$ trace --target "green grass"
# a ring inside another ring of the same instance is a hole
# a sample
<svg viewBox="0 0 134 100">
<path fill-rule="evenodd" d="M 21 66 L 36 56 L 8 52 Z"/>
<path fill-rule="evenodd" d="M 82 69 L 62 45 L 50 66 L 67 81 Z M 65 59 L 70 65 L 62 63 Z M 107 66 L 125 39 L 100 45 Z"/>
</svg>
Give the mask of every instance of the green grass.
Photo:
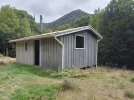
<svg viewBox="0 0 134 100">
<path fill-rule="evenodd" d="M 3 100 L 10 100 L 8 99 L 12 98 L 12 100 L 29 100 L 29 98 L 33 95 L 35 95 L 35 100 L 37 100 L 40 98 L 37 96 L 42 96 L 40 95 L 44 94 L 42 98 L 45 98 L 43 97 L 50 99 L 48 98 L 49 96 L 52 97 L 49 95 L 54 95 L 56 92 L 56 87 L 53 86 L 53 84 L 59 84 L 59 82 L 61 78 L 61 76 L 54 76 L 51 74 L 58 73 L 50 70 L 46 70 L 43 68 L 39 68 L 41 67 L 27 65 L 14 63 L 8 63 L 3 65 L 0 65 L 0 98 Z M 53 83 L 52 86 L 51 85 L 51 83 Z M 50 86 L 47 85 L 49 85 L 50 83 Z M 48 89 L 48 93 L 47 91 Z M 56 82 L 58 83 L 55 83 Z M 34 85 L 35 84 L 37 85 Z"/>
<path fill-rule="evenodd" d="M 14 63 L 3 63 L 5 64 L 0 64 L 0 99 L 3 100 L 56 100 L 87 100 L 91 100 L 89 99 L 96 100 L 121 100 L 134 99 L 134 82 L 133 84 L 134 73 L 133 71 L 117 69 L 112 69 L 101 67 L 97 69 L 80 70 L 78 69 L 66 70 L 63 72 L 57 72 L 50 70 L 46 70 L 37 66 L 33 66 L 29 65 Z"/>
<path fill-rule="evenodd" d="M 30 100 L 30 99 L 34 100 L 32 99 L 37 100 L 43 100 L 41 99 L 46 100 L 52 100 L 56 98 L 54 97 L 56 97 L 58 92 L 57 92 L 60 87 L 60 85 L 54 85 L 48 86 L 44 86 L 36 84 L 28 86 L 23 89 L 19 89 L 15 91 L 12 95 L 12 98 L 10 99 L 15 100 Z"/>
<path fill-rule="evenodd" d="M 56 78 L 60 78 L 62 76 L 55 76 L 51 75 L 58 72 L 56 72 L 51 70 L 46 70 L 43 68 L 37 67 L 39 66 L 35 66 L 20 64 L 12 64 L 12 66 L 14 69 L 13 73 L 16 74 L 26 74 L 30 75 L 28 74 L 32 75 L 36 75 L 42 77 Z"/>
</svg>

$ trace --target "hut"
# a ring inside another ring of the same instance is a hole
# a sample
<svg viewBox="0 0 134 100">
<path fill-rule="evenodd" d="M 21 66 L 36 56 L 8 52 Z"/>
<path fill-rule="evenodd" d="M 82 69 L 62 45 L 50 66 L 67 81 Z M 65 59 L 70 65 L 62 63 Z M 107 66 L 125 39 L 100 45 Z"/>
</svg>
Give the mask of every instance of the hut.
<svg viewBox="0 0 134 100">
<path fill-rule="evenodd" d="M 103 37 L 90 25 L 88 26 L 87 26 L 60 31 L 48 33 L 36 35 L 13 40 L 10 40 L 10 43 L 16 43 L 16 61 L 19 63 L 32 65 L 43 66 L 41 67 L 57 70 L 58 68 L 65 69 L 69 69 L 73 67 L 74 66 L 80 68 L 88 67 L 97 66 L 97 59 L 98 45 L 98 41 L 100 41 Z"/>
</svg>

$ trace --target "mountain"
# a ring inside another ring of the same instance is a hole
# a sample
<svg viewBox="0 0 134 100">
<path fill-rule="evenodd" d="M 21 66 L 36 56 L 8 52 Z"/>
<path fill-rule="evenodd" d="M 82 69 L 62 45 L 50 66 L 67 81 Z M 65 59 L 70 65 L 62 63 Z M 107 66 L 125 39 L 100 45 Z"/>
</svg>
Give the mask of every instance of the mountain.
<svg viewBox="0 0 134 100">
<path fill-rule="evenodd" d="M 44 26 L 45 28 L 56 29 L 58 26 L 66 24 L 70 24 L 72 26 L 76 19 L 81 18 L 85 16 L 88 16 L 91 15 L 79 9 L 77 10 L 75 10 L 69 13 L 54 21 L 50 23 L 44 23 Z"/>
</svg>

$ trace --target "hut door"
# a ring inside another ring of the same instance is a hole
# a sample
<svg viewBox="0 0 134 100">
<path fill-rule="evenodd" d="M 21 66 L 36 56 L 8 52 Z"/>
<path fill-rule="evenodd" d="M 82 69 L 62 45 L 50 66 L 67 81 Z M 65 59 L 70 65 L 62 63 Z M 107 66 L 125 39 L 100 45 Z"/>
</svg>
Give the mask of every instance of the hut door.
<svg viewBox="0 0 134 100">
<path fill-rule="evenodd" d="M 39 40 L 35 40 L 35 65 L 37 65 L 38 66 L 40 61 L 39 57 L 40 59 L 40 52 L 39 54 L 40 49 L 38 48 L 40 48 L 40 44 Z"/>
</svg>

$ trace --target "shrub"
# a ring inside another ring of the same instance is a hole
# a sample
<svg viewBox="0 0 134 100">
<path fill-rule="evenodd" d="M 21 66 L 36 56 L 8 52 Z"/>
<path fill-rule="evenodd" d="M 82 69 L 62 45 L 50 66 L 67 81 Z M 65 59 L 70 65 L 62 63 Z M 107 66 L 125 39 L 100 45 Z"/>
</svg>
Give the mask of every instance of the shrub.
<svg viewBox="0 0 134 100">
<path fill-rule="evenodd" d="M 134 82 L 134 78 L 133 79 L 132 77 L 131 82 Z"/>
<path fill-rule="evenodd" d="M 0 57 L 4 57 L 1 53 L 0 56 Z"/>
<path fill-rule="evenodd" d="M 0 65 L 5 65 L 5 62 L 1 61 L 0 60 Z"/>
<path fill-rule="evenodd" d="M 134 93 L 129 91 L 126 91 L 125 94 L 125 96 L 130 98 L 134 98 Z"/>
<path fill-rule="evenodd" d="M 84 77 L 88 77 L 89 75 L 89 73 L 83 70 L 78 69 L 74 68 L 72 69 L 67 69 L 61 72 L 57 73 L 53 73 L 52 76 L 53 76 L 57 77 L 55 76 L 61 77 L 62 76 L 73 77 L 77 78 Z"/>
<path fill-rule="evenodd" d="M 78 89 L 78 86 L 69 80 L 68 79 L 64 79 L 62 85 L 62 90 L 77 89 Z"/>
</svg>

